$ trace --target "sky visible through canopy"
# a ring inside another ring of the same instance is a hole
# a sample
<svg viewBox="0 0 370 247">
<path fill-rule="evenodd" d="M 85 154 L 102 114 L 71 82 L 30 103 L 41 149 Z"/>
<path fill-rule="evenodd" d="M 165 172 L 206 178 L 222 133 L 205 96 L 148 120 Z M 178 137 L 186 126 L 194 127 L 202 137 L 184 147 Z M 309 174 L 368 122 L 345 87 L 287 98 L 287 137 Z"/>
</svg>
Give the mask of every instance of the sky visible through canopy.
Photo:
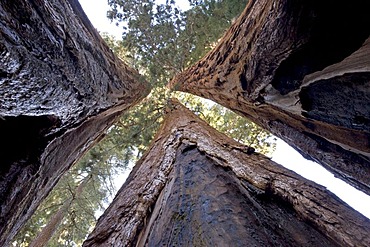
<svg viewBox="0 0 370 247">
<path fill-rule="evenodd" d="M 304 177 L 324 186 L 352 207 L 370 219 L 370 197 L 364 193 L 355 189 L 341 180 L 337 179 L 329 172 L 317 163 L 304 159 L 301 155 L 282 140 L 278 139 L 276 150 L 272 156 L 272 160 L 299 174 Z M 117 39 L 121 39 L 122 32 L 122 28 L 117 26 L 106 18 L 106 13 L 109 8 L 107 4 L 107 0 L 78 0 L 92 23 L 99 32 L 105 32 L 116 37 Z M 129 171 L 116 178 L 118 189 L 121 186 L 128 175 Z M 183 9 L 190 8 L 187 0 L 178 1 L 179 7 Z M 165 3 L 165 0 L 158 0 L 157 3 Z"/>
</svg>

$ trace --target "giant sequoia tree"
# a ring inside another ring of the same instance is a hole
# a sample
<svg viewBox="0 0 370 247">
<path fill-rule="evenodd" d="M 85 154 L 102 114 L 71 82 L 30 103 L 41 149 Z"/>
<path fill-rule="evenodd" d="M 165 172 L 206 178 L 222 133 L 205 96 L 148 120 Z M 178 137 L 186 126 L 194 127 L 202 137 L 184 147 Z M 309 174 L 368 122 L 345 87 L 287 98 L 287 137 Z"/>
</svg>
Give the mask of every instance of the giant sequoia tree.
<svg viewBox="0 0 370 247">
<path fill-rule="evenodd" d="M 136 72 L 122 63 L 110 50 L 88 20 L 77 0 L 59 1 L 23 1 L 1 0 L 0 5 L 1 18 L 0 23 L 0 132 L 1 137 L 0 178 L 0 246 L 6 246 L 67 169 L 98 140 L 101 135 L 122 112 L 139 101 L 149 92 L 149 88 Z"/>
<path fill-rule="evenodd" d="M 356 187 L 369 193 L 369 95 L 369 21 L 367 1 L 313 1 L 252 1 L 214 50 L 192 67 L 175 77 L 171 84 L 172 88 L 210 98 L 248 118 L 287 141 L 304 155 L 319 162 Z M 187 109 L 171 101 L 165 121 L 148 151 L 138 163 L 131 175 L 86 242 L 84 246 L 179 245 L 282 245 L 369 246 L 370 221 L 351 209 L 331 193 L 272 162 L 267 158 L 217 132 L 191 114 Z M 121 113 L 145 96 L 149 89 L 138 74 L 121 63 L 109 50 L 83 13 L 77 1 L 19 1 L 2 0 L 0 6 L 1 15 L 0 26 L 0 93 L 0 129 L 3 141 L 0 174 L 0 245 L 6 245 L 62 175 L 101 135 Z M 161 83 L 197 59 L 199 47 L 212 45 L 209 41 L 196 43 L 179 34 L 183 31 L 192 33 L 194 23 L 183 25 L 187 17 L 195 20 L 219 1 L 191 1 L 207 4 L 193 15 L 180 15 L 178 9 L 161 5 L 153 10 L 155 1 L 135 2 L 132 7 L 139 12 L 111 13 L 118 18 L 128 18 L 132 29 L 142 39 L 138 42 L 128 39 L 124 40 L 133 53 L 133 59 L 144 59 L 139 64 L 152 83 Z M 136 14 L 159 35 L 143 35 Z M 162 59 L 172 57 L 167 51 L 177 47 L 184 47 L 165 63 Z M 132 2 L 111 0 L 113 6 Z M 162 16 L 153 22 L 150 13 Z"/>
<path fill-rule="evenodd" d="M 368 12 L 370 1 L 286 1 L 251 0 L 243 13 L 227 32 L 215 48 L 196 64 L 174 78 L 171 85 L 174 89 L 198 95 L 212 100 L 246 117 L 287 142 L 304 156 L 321 164 L 340 178 L 366 193 L 370 194 L 370 75 L 370 16 Z"/>
<path fill-rule="evenodd" d="M 96 227 L 83 246 L 345 246 L 368 246 L 370 242 L 369 232 L 370 220 L 356 212 L 323 187 L 315 184 L 280 166 L 261 154 L 255 153 L 248 146 L 244 146 L 212 128 L 176 101 L 170 101 L 165 120 L 151 146 L 138 163 L 112 203 L 100 219 Z"/>
</svg>

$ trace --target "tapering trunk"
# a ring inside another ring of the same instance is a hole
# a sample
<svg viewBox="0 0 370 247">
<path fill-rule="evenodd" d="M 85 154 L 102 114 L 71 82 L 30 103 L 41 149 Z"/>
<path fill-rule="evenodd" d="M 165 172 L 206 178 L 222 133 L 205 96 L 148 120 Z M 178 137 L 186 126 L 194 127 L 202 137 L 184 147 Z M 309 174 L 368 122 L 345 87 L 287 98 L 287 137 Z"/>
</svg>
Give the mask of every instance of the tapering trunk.
<svg viewBox="0 0 370 247">
<path fill-rule="evenodd" d="M 370 34 L 370 16 L 367 11 L 370 7 L 370 1 L 313 1 L 309 0 L 297 1 L 280 0 L 276 1 L 260 0 L 251 0 L 240 17 L 226 33 L 217 46 L 196 64 L 175 77 L 169 85 L 174 89 L 198 95 L 212 100 L 246 117 L 287 142 L 304 156 L 321 164 L 340 178 L 366 193 L 370 194 Z"/>
<path fill-rule="evenodd" d="M 60 224 L 61 223 L 68 212 L 69 207 L 70 208 L 72 201 L 70 198 L 69 200 L 65 201 L 61 207 L 59 209 L 52 217 L 49 221 L 42 229 L 42 230 L 36 237 L 29 245 L 29 247 L 45 247 L 54 234 Z"/>
<path fill-rule="evenodd" d="M 82 246 L 247 246 L 368 246 L 370 242 L 370 220 L 355 211 L 323 187 L 315 184 L 286 169 L 260 154 L 251 152 L 248 148 L 218 132 L 205 123 L 176 101 L 172 101 L 162 126 L 149 149 L 136 165 L 125 183 L 118 193 L 113 202 L 99 220 L 95 229 Z"/>
<path fill-rule="evenodd" d="M 148 93 L 149 87 L 139 76 L 137 72 L 129 68 L 118 59 L 110 50 L 88 20 L 77 0 L 57 0 L 53 1 L 39 0 L 0 0 L 0 7 L 0 134 L 1 138 L 0 177 L 0 246 L 8 246 L 10 241 L 24 223 L 32 214 L 42 200 L 54 186 L 63 173 L 91 147 L 122 112 L 138 102 Z"/>
<path fill-rule="evenodd" d="M 29 244 L 29 247 L 45 247 L 53 236 L 67 214 L 70 209 L 72 204 L 77 198 L 77 201 L 80 197 L 86 185 L 89 181 L 91 178 L 91 176 L 89 176 L 84 178 L 84 179 L 79 185 L 69 199 L 65 201 L 59 209 L 51 218 L 48 222 L 37 235 L 35 239 Z"/>
</svg>

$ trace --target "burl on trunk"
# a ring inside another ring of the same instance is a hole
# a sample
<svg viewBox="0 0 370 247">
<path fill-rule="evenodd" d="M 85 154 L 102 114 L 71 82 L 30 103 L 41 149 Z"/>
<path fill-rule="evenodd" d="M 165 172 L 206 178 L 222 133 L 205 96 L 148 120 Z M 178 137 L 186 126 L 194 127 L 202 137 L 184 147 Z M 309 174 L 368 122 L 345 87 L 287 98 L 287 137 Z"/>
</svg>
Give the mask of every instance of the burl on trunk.
<svg viewBox="0 0 370 247">
<path fill-rule="evenodd" d="M 129 68 L 112 53 L 87 18 L 77 0 L 57 0 L 53 1 L 39 0 L 1 0 L 0 5 L 0 132 L 1 139 L 0 172 L 0 246 L 8 246 L 9 242 L 23 224 L 32 214 L 41 201 L 53 187 L 64 172 L 89 148 L 97 141 L 102 134 L 122 112 L 138 102 L 149 93 L 149 87 L 136 71 Z"/>
<path fill-rule="evenodd" d="M 169 85 L 174 89 L 198 95 L 212 100 L 244 116 L 287 142 L 304 156 L 321 164 L 340 178 L 370 195 L 370 26 L 370 1 L 331 1 L 251 0 L 240 17 L 227 32 L 215 48 L 196 64 L 175 77 Z"/>
<path fill-rule="evenodd" d="M 248 148 L 218 132 L 177 102 L 172 100 L 169 106 L 165 121 L 148 150 L 136 165 L 125 183 L 118 193 L 113 202 L 99 220 L 96 227 L 83 246 L 243 246 L 368 246 L 370 242 L 370 220 L 355 211 L 323 187 L 307 180 L 277 164 L 261 154 L 248 152 Z"/>
</svg>

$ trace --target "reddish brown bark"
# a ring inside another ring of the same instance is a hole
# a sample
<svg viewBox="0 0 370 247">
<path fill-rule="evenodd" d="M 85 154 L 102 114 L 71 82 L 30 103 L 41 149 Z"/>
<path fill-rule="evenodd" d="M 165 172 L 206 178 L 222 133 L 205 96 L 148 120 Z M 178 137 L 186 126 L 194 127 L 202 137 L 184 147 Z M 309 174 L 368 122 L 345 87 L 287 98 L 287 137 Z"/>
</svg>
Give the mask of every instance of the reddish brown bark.
<svg viewBox="0 0 370 247">
<path fill-rule="evenodd" d="M 369 9 L 370 1 L 289 1 L 285 0 L 273 1 L 264 0 L 260 1 L 251 0 L 241 16 L 227 32 L 216 47 L 196 64 L 174 78 L 170 85 L 174 89 L 198 95 L 212 100 L 246 117 L 287 142 L 304 156 L 321 164 L 337 176 L 370 195 L 370 110 L 368 106 L 370 101 L 370 17 L 365 9 Z"/>
<path fill-rule="evenodd" d="M 38 0 L 5 0 L 0 3 L 0 133 L 1 138 L 0 177 L 0 246 L 8 246 L 9 242 L 66 170 L 93 145 L 122 112 L 138 102 L 149 93 L 149 86 L 139 76 L 137 72 L 129 68 L 112 53 L 87 18 L 77 0 L 58 0 L 54 1 Z"/>
<path fill-rule="evenodd" d="M 172 101 L 162 126 L 147 152 L 139 161 L 110 206 L 99 220 L 95 229 L 82 246 L 270 246 L 366 246 L 370 244 L 369 230 L 370 221 L 352 209 L 323 187 L 315 184 L 286 169 L 260 154 L 247 152 L 248 148 L 218 132 L 177 102 Z"/>
</svg>

